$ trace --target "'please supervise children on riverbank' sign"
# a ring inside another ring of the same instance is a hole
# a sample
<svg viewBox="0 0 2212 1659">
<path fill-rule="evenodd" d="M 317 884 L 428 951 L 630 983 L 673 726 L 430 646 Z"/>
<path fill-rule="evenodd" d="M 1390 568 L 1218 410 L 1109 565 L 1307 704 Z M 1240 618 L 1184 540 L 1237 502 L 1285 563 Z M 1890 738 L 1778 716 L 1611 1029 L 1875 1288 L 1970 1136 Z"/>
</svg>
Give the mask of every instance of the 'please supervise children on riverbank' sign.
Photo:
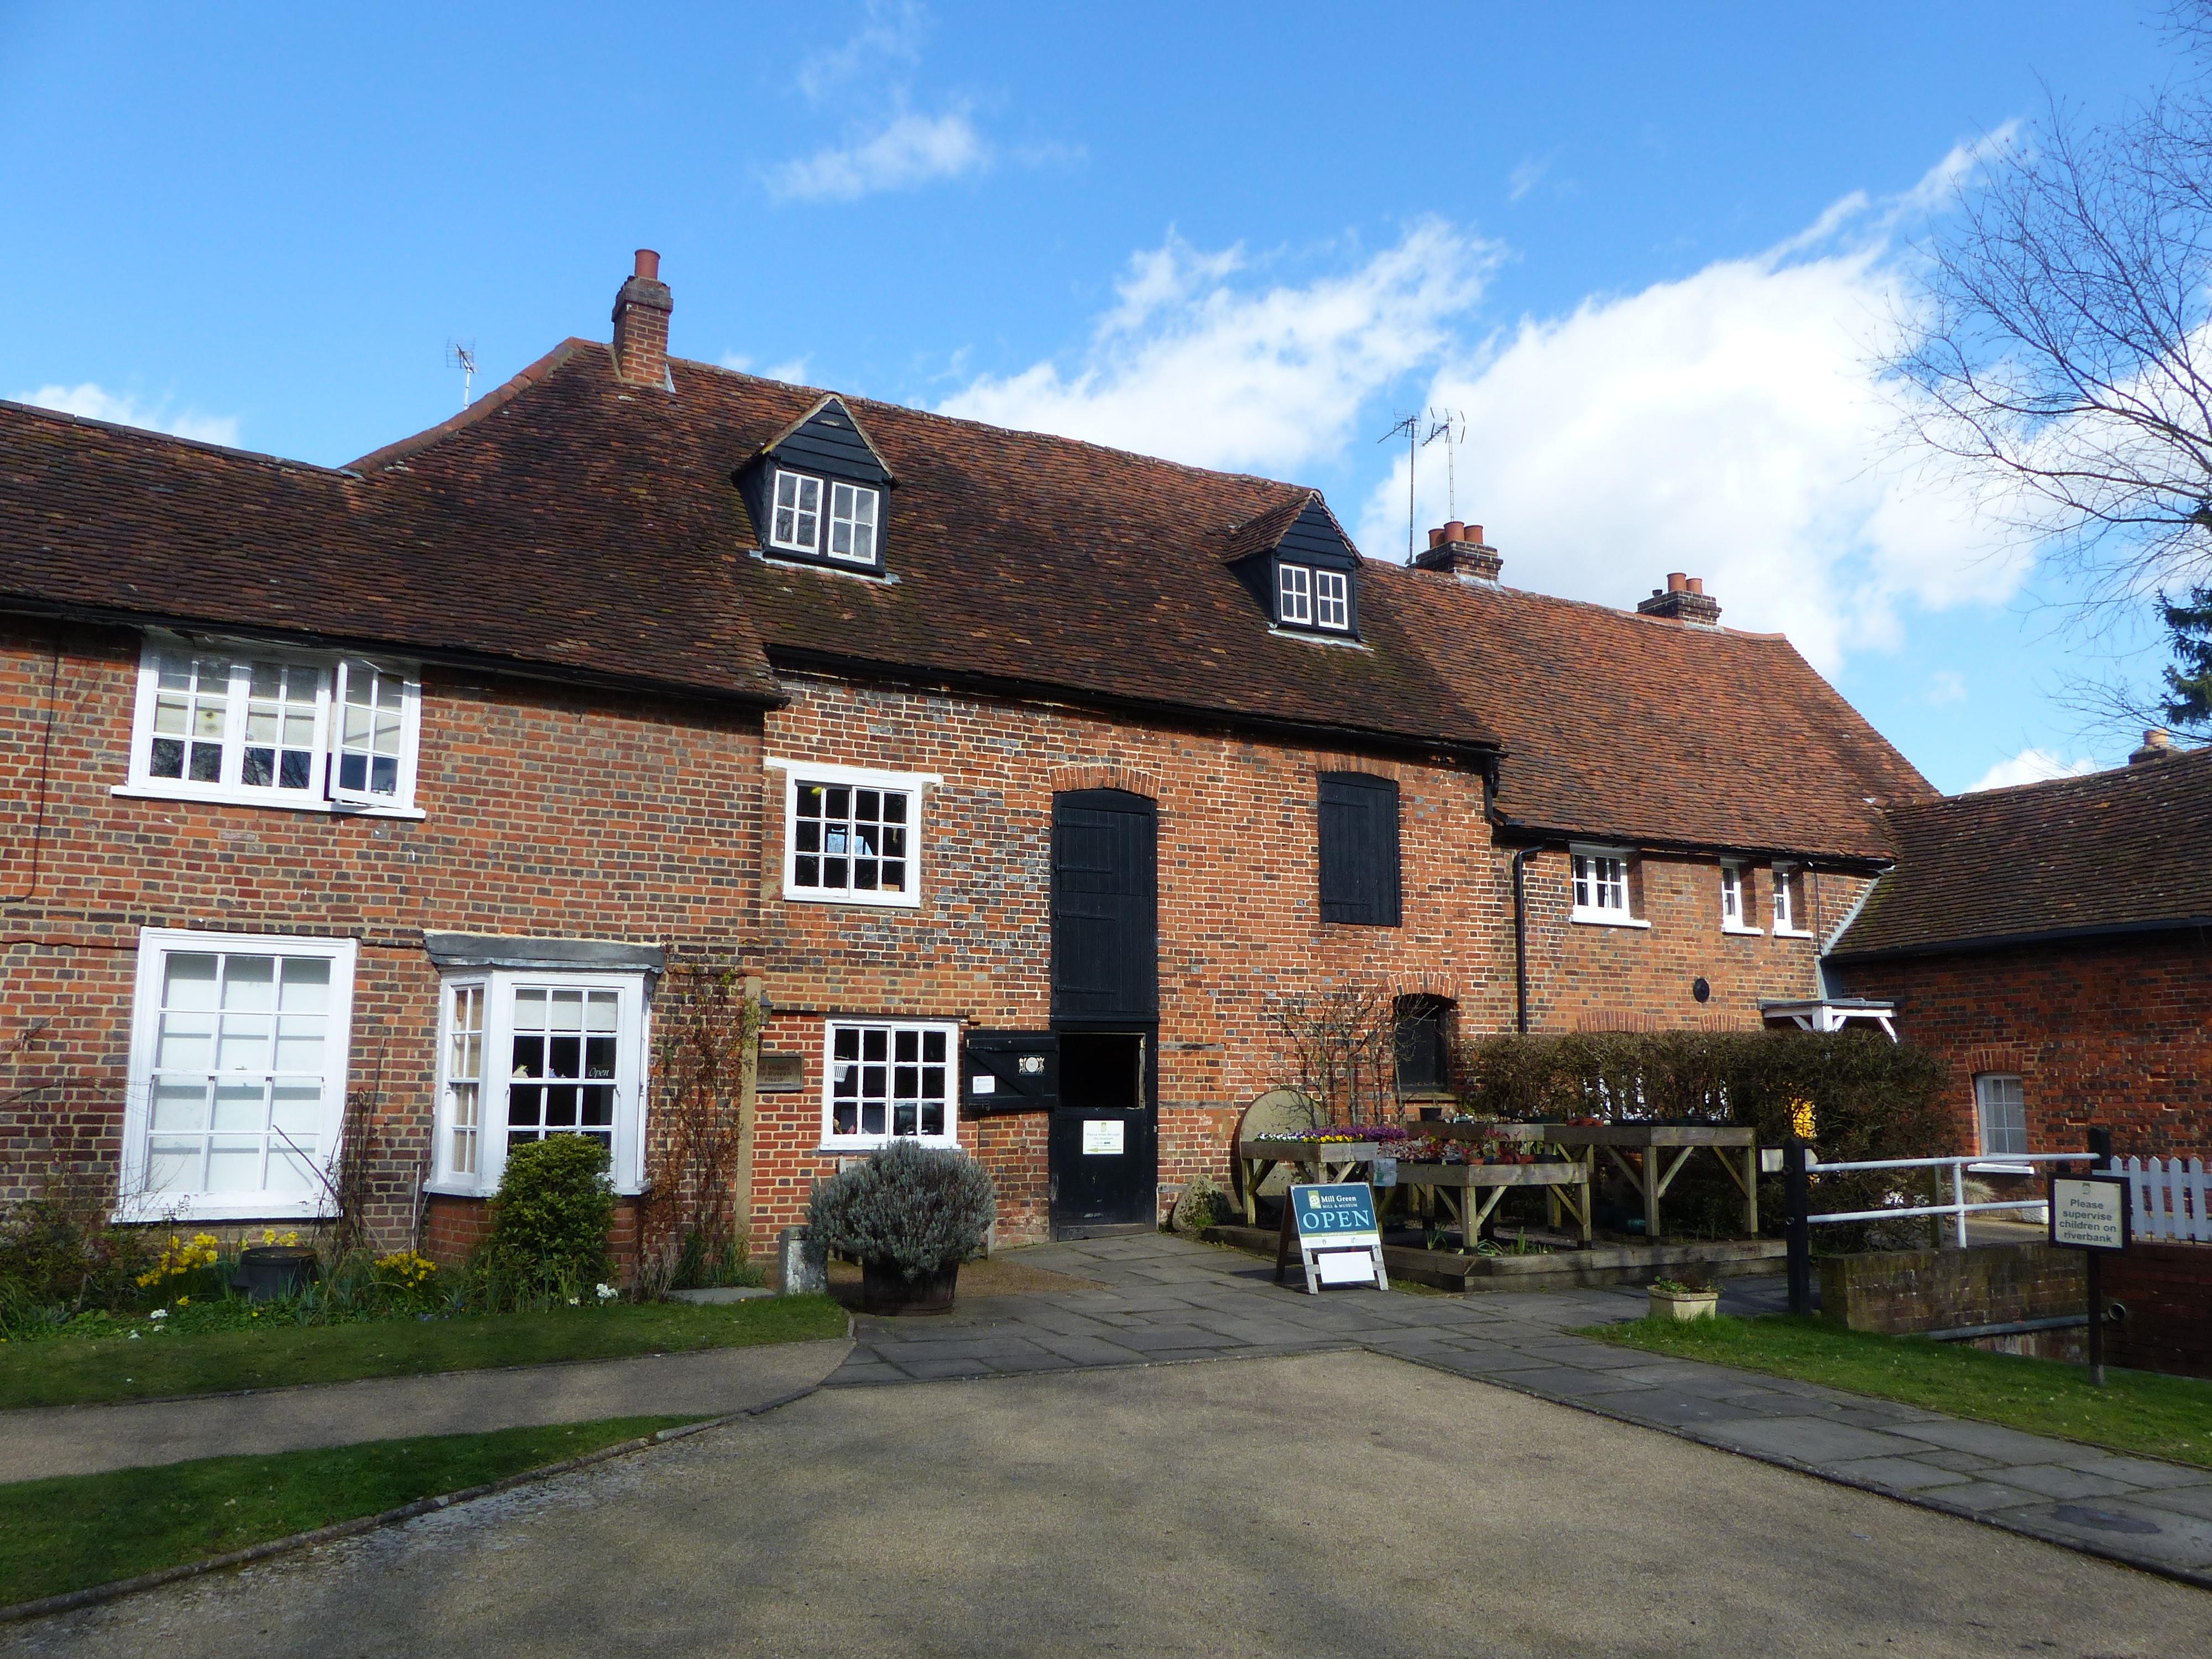
<svg viewBox="0 0 2212 1659">
<path fill-rule="evenodd" d="M 1310 1292 L 1317 1294 L 1323 1285 L 1364 1285 L 1389 1289 L 1372 1188 L 1363 1183 L 1292 1185 L 1286 1192 L 1284 1224 L 1279 1254 L 1277 1282 L 1280 1283 L 1294 1236 Z"/>
</svg>

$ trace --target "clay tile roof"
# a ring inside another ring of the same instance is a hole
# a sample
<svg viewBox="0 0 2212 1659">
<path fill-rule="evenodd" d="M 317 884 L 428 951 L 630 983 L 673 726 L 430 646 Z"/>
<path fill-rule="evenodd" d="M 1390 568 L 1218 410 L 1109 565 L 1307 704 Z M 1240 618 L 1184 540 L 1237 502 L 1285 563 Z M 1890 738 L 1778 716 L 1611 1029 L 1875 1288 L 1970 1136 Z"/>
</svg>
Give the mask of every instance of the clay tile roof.
<svg viewBox="0 0 2212 1659">
<path fill-rule="evenodd" d="M 1222 558 L 1231 563 L 1275 549 L 1315 495 L 1313 492 L 1300 492 L 1285 499 L 1230 527 Z"/>
<path fill-rule="evenodd" d="M 395 505 L 426 495 L 453 501 L 466 533 L 498 543 L 526 528 L 582 545 L 617 546 L 656 520 L 722 558 L 728 590 L 773 663 L 1052 695 L 1129 708 L 1470 754 L 1494 750 L 1496 738 L 1411 643 L 1390 603 L 1362 607 L 1363 644 L 1320 643 L 1274 632 L 1266 608 L 1220 559 L 1229 526 L 1267 517 L 1291 522 L 1316 495 L 1308 488 L 1198 469 L 1052 436 L 1012 431 L 851 396 L 842 399 L 900 484 L 887 505 L 884 580 L 767 558 L 731 475 L 823 400 L 823 392 L 677 359 L 671 363 L 674 395 L 623 385 L 601 348 L 575 350 L 487 419 L 465 422 L 404 453 L 404 475 L 361 464 Z"/>
<path fill-rule="evenodd" d="M 495 668 L 758 702 L 774 701 L 776 688 L 728 578 L 730 525 L 595 492 L 596 511 L 560 510 L 483 465 L 449 474 L 438 489 L 393 490 L 400 447 L 384 453 L 386 472 L 369 477 L 0 403 L 0 608 L 91 620 L 157 623 L 416 653 Z M 446 436 L 497 432 L 526 398 L 486 398 Z M 575 451 L 543 459 L 538 480 L 561 465 L 580 477 L 619 471 L 619 459 Z"/>
<path fill-rule="evenodd" d="M 1782 637 L 1695 626 L 1430 572 L 1369 562 L 1363 594 L 1391 592 L 1401 611 L 1424 618 L 1418 635 L 1443 672 L 1506 740 L 1496 810 L 1509 829 L 1526 838 L 1565 835 L 1639 845 L 1821 857 L 1873 866 L 1887 860 L 1892 847 L 1880 803 L 1932 794 L 1928 783 Z"/>
<path fill-rule="evenodd" d="M 1880 881 L 1834 949 L 1838 957 L 1864 957 L 2212 923 L 2212 750 L 2197 750 L 2091 775 L 1917 802 L 1898 807 L 1890 815 L 1898 850 L 1896 867 Z"/>
</svg>

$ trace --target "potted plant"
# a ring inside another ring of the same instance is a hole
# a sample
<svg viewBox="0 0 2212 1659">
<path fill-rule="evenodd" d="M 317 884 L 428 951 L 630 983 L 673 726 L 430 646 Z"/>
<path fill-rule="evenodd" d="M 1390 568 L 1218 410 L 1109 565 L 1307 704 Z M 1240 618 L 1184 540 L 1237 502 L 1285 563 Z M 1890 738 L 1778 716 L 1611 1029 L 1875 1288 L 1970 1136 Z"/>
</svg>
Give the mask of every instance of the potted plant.
<svg viewBox="0 0 2212 1659">
<path fill-rule="evenodd" d="M 909 1140 L 897 1140 L 817 1188 L 810 1208 L 809 1238 L 862 1264 L 864 1310 L 870 1314 L 944 1313 L 952 1307 L 959 1265 L 981 1251 L 995 1214 L 995 1191 L 988 1174 L 963 1152 L 922 1147 Z"/>
<path fill-rule="evenodd" d="M 1696 1286 L 1668 1277 L 1654 1279 L 1647 1289 L 1650 1317 L 1677 1322 L 1716 1317 L 1718 1292 L 1717 1288 Z"/>
</svg>

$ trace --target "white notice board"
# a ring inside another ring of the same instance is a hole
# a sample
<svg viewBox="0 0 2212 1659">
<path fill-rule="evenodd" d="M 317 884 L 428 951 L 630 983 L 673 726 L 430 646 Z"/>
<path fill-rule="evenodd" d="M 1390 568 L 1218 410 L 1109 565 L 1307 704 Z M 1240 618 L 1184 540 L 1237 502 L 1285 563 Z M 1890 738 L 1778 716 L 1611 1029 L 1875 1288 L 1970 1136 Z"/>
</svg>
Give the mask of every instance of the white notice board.
<svg viewBox="0 0 2212 1659">
<path fill-rule="evenodd" d="M 1085 1155 L 1120 1155 L 1124 1154 L 1126 1144 L 1126 1124 L 1120 1119 L 1101 1120 L 1085 1119 L 1082 1126 L 1082 1152 Z"/>
</svg>

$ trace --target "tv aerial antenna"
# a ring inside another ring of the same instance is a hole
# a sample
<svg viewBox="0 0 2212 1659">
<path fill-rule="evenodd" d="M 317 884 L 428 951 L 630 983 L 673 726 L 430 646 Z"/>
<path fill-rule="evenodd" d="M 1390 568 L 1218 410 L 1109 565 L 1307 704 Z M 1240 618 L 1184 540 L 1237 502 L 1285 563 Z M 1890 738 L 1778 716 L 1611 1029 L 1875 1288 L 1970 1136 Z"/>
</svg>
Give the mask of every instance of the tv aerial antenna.
<svg viewBox="0 0 2212 1659">
<path fill-rule="evenodd" d="M 1408 445 L 1408 515 L 1407 564 L 1412 564 L 1415 556 L 1415 501 L 1414 475 L 1418 450 L 1425 441 L 1421 438 L 1419 429 L 1422 416 L 1415 411 L 1399 413 L 1391 426 L 1377 441 L 1386 443 L 1403 434 Z"/>
<path fill-rule="evenodd" d="M 1442 439 L 1446 446 L 1448 486 L 1448 520 L 1456 520 L 1455 453 L 1456 447 L 1466 441 L 1467 422 L 1463 412 L 1447 409 L 1431 408 L 1427 416 L 1431 428 L 1421 441 L 1422 447 Z"/>
<path fill-rule="evenodd" d="M 475 342 L 471 339 L 449 339 L 445 359 L 447 367 L 459 368 L 464 374 L 464 392 L 463 407 L 465 411 L 471 403 L 473 380 L 477 367 Z"/>
</svg>

